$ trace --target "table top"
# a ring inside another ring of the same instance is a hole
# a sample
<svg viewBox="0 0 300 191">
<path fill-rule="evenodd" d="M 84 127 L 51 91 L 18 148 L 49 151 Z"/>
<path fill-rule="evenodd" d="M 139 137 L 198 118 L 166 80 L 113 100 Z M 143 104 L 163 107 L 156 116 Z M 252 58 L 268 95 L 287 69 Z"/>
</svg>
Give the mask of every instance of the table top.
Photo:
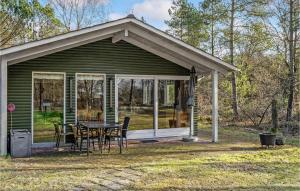
<svg viewBox="0 0 300 191">
<path fill-rule="evenodd" d="M 114 123 L 105 123 L 93 122 L 89 121 L 87 122 L 82 122 L 83 125 L 91 129 L 92 128 L 119 128 L 120 126 L 120 124 Z"/>
</svg>

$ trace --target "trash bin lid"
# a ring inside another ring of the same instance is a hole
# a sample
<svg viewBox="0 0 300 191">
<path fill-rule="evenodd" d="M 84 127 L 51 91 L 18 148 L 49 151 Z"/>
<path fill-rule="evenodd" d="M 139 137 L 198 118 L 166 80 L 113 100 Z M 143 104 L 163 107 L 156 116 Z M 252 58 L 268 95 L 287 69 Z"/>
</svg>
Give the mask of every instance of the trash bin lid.
<svg viewBox="0 0 300 191">
<path fill-rule="evenodd" d="M 12 129 L 11 132 L 13 134 L 17 134 L 15 133 L 19 134 L 22 133 L 23 134 L 27 134 L 31 132 L 27 129 Z"/>
</svg>

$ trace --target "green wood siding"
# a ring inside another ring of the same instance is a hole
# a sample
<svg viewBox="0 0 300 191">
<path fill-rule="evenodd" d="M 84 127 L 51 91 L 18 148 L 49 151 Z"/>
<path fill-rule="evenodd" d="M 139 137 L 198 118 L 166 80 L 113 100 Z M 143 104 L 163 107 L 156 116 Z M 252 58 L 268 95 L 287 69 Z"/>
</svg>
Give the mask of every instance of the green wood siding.
<svg viewBox="0 0 300 191">
<path fill-rule="evenodd" d="M 189 75 L 189 71 L 182 67 L 144 50 L 123 41 L 113 44 L 110 39 L 100 41 L 63 51 L 24 62 L 9 66 L 8 69 L 8 102 L 13 102 L 16 106 L 16 110 L 13 114 L 13 128 L 26 128 L 31 129 L 32 79 L 32 72 L 66 72 L 66 122 L 74 122 L 75 114 L 75 88 L 73 88 L 72 96 L 73 100 L 73 110 L 69 110 L 70 90 L 69 79 L 73 78 L 73 87 L 75 87 L 75 73 L 81 73 L 85 72 L 92 73 L 105 73 L 106 75 L 107 90 L 106 107 L 106 118 L 109 122 L 114 121 L 114 94 L 113 97 L 113 108 L 109 108 L 109 79 L 114 80 L 114 74 L 156 75 Z M 10 119 L 8 119 L 8 127 L 10 127 Z"/>
</svg>

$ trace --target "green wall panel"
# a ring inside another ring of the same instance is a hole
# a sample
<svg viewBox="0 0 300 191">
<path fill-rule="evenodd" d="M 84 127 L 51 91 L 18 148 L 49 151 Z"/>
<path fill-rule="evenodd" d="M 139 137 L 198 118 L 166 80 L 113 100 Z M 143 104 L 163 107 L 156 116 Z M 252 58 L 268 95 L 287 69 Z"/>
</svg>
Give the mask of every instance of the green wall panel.
<svg viewBox="0 0 300 191">
<path fill-rule="evenodd" d="M 189 71 L 182 67 L 144 50 L 123 41 L 113 44 L 110 39 L 100 41 L 96 42 L 70 49 L 24 62 L 9 66 L 8 69 L 8 101 L 16 104 L 16 110 L 13 114 L 13 128 L 26 128 L 31 129 L 31 110 L 32 88 L 32 72 L 66 72 L 66 122 L 74 123 L 75 117 L 75 74 L 80 72 L 97 73 L 106 73 L 106 97 L 106 118 L 108 122 L 114 121 L 114 82 L 113 85 L 113 107 L 109 108 L 109 79 L 114 80 L 114 74 L 156 75 L 189 75 Z M 70 79 L 73 79 L 73 84 L 72 99 L 73 110 L 70 110 Z M 8 127 L 10 127 L 10 117 L 8 120 Z"/>
</svg>

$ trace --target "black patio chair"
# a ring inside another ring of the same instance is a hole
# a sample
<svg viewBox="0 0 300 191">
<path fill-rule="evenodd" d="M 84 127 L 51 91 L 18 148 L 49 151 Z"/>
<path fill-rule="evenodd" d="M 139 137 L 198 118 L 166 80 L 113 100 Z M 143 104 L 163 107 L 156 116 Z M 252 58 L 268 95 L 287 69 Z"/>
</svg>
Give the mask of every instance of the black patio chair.
<svg viewBox="0 0 300 191">
<path fill-rule="evenodd" d="M 128 145 L 127 134 L 128 129 L 129 125 L 130 117 L 125 117 L 124 120 L 123 124 L 118 128 L 109 129 L 104 135 L 104 144 L 106 145 L 108 141 L 108 152 L 110 152 L 111 142 L 111 141 L 113 138 L 118 140 L 118 144 L 119 144 L 121 150 L 121 147 L 124 147 L 124 138 L 126 143 L 126 149 Z"/>
<path fill-rule="evenodd" d="M 126 149 L 128 145 L 127 134 L 128 129 L 129 125 L 130 117 L 125 117 L 124 120 L 121 131 L 122 141 L 122 146 L 124 146 L 123 142 L 125 138 L 126 145 Z"/>
<path fill-rule="evenodd" d="M 81 124 L 80 123 L 77 127 L 79 130 L 79 135 L 78 139 L 80 139 L 80 151 L 82 151 L 82 145 L 84 140 L 88 141 L 87 140 L 88 138 L 88 134 L 89 132 L 89 138 L 90 142 L 86 144 L 88 145 L 86 146 L 90 146 L 91 140 L 92 142 L 94 151 L 95 150 L 95 146 L 94 139 L 98 139 L 98 135 L 97 132 L 91 131 L 91 130 L 88 132 L 88 128 L 85 126 Z"/>
</svg>

